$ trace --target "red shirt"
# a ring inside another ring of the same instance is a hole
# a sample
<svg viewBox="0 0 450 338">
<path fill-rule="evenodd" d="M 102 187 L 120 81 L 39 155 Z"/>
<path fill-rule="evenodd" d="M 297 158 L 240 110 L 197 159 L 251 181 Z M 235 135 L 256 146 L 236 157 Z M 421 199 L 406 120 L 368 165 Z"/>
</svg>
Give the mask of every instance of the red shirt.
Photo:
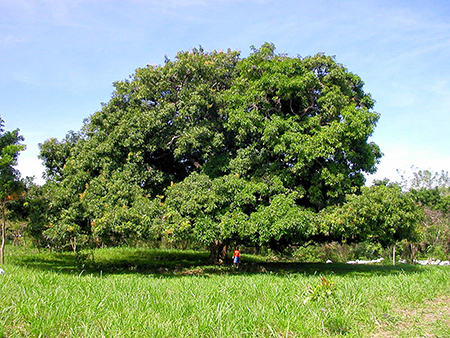
<svg viewBox="0 0 450 338">
<path fill-rule="evenodd" d="M 234 257 L 240 257 L 240 251 L 239 250 L 235 250 L 234 253 Z"/>
</svg>

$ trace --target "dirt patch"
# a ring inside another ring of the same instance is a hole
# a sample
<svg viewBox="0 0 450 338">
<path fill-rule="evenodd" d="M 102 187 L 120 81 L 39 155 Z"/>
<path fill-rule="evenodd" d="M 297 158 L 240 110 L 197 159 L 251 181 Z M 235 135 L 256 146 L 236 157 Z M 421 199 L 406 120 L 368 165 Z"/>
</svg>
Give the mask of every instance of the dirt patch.
<svg viewBox="0 0 450 338">
<path fill-rule="evenodd" d="M 412 308 L 402 309 L 396 309 L 393 316 L 384 315 L 382 319 L 377 321 L 378 329 L 370 336 L 373 338 L 396 337 L 450 337 L 450 297 L 446 296 L 441 296 L 422 304 L 418 304 Z"/>
</svg>

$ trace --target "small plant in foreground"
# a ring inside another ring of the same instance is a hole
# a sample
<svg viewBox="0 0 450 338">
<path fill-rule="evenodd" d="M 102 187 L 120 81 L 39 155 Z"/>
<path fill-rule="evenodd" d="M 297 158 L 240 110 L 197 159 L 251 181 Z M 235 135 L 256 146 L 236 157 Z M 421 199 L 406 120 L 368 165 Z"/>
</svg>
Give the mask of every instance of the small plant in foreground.
<svg viewBox="0 0 450 338">
<path fill-rule="evenodd" d="M 305 299 L 304 303 L 306 303 L 310 301 L 318 301 L 328 299 L 333 293 L 333 287 L 335 284 L 329 280 L 321 276 L 321 282 L 314 289 L 309 286 L 308 289 L 309 296 Z"/>
</svg>

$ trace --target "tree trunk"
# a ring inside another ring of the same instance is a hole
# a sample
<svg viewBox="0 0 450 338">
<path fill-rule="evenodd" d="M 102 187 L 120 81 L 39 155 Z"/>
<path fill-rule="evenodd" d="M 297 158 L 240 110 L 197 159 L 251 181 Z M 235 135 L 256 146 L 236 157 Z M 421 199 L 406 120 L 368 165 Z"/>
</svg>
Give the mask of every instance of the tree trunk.
<svg viewBox="0 0 450 338">
<path fill-rule="evenodd" d="M 393 247 L 393 266 L 397 265 L 396 264 L 396 244 L 394 244 Z"/>
<path fill-rule="evenodd" d="M 70 244 L 74 253 L 76 254 L 77 252 L 76 237 L 74 237 L 70 239 Z"/>
<path fill-rule="evenodd" d="M 2 215 L 1 234 L 1 239 L 0 256 L 0 260 L 1 264 L 4 264 L 4 253 L 6 238 L 6 212 L 5 207 L 6 209 L 5 201 L 3 201 L 2 204 L 1 209 Z"/>
<path fill-rule="evenodd" d="M 210 243 L 210 252 L 209 263 L 212 264 L 223 264 L 227 256 L 227 245 L 224 243 L 220 241 L 217 240 Z"/>
<path fill-rule="evenodd" d="M 414 243 L 410 243 L 410 262 L 411 264 L 414 260 L 418 252 L 419 248 L 419 247 L 414 245 Z"/>
</svg>

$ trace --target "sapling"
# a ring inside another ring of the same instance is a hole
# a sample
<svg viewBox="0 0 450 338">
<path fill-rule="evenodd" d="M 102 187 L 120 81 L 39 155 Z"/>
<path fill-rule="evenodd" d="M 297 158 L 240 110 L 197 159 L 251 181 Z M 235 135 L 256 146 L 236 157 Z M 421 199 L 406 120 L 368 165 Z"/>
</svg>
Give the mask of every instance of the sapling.
<svg viewBox="0 0 450 338">
<path fill-rule="evenodd" d="M 321 282 L 314 289 L 309 286 L 308 288 L 308 292 L 310 295 L 305 299 L 304 303 L 307 303 L 309 301 L 318 301 L 327 299 L 331 296 L 333 295 L 333 288 L 335 284 L 331 281 L 321 276 Z"/>
</svg>

